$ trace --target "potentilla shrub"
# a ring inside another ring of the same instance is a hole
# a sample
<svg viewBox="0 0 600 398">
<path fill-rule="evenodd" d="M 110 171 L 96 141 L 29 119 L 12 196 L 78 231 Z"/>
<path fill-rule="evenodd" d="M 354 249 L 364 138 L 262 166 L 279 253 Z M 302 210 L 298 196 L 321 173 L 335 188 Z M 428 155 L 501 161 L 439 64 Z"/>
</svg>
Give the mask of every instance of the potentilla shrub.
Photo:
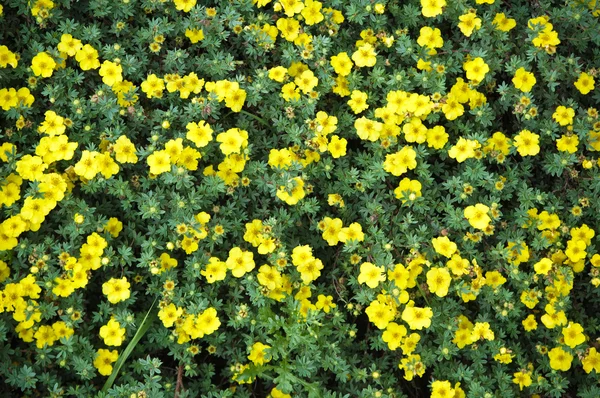
<svg viewBox="0 0 600 398">
<path fill-rule="evenodd" d="M 0 7 L 0 341 L 0 392 L 6 397 L 438 397 L 598 397 L 600 364 L 600 255 L 598 251 L 600 228 L 600 88 L 600 1 L 411 0 L 407 1 L 232 0 L 228 1 L 166 0 L 6 0 Z"/>
</svg>

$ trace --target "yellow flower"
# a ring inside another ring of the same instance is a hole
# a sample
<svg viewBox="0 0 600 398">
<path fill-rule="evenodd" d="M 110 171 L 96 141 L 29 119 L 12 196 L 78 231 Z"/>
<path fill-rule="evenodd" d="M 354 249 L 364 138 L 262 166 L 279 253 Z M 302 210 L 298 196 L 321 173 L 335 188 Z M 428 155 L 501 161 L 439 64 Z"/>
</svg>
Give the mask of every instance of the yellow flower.
<svg viewBox="0 0 600 398">
<path fill-rule="evenodd" d="M 595 86 L 595 82 L 594 77 L 585 72 L 583 72 L 579 75 L 578 79 L 574 84 L 581 94 L 585 95 L 594 90 Z"/>
<path fill-rule="evenodd" d="M 410 143 L 422 143 L 426 141 L 427 137 L 427 128 L 418 117 L 413 117 L 415 118 L 411 118 L 410 122 L 405 124 L 403 127 L 403 131 L 405 140 Z"/>
<path fill-rule="evenodd" d="M 218 318 L 216 309 L 212 307 L 209 307 L 200 314 L 196 316 L 196 324 L 201 333 L 202 336 L 211 334 L 216 331 L 220 327 L 221 323 L 220 319 Z"/>
<path fill-rule="evenodd" d="M 402 319 L 409 325 L 410 329 L 415 330 L 415 329 L 420 330 L 424 328 L 428 328 L 431 324 L 431 319 L 433 315 L 431 308 L 427 307 L 423 308 L 411 306 L 407 305 L 402 314 Z"/>
<path fill-rule="evenodd" d="M 241 149 L 247 145 L 248 135 L 247 131 L 236 128 L 229 128 L 226 132 L 218 134 L 215 141 L 222 143 L 220 145 L 220 150 L 224 155 L 228 155 L 234 153 L 240 153 Z"/>
<path fill-rule="evenodd" d="M 472 339 L 475 341 L 484 339 L 492 341 L 495 337 L 493 331 L 492 331 L 488 322 L 477 322 L 473 328 L 472 335 Z"/>
<path fill-rule="evenodd" d="M 456 144 L 449 149 L 448 152 L 449 157 L 456 160 L 457 162 L 461 163 L 470 158 L 472 158 L 476 156 L 475 150 L 481 145 L 475 140 L 467 139 L 460 137 Z"/>
<path fill-rule="evenodd" d="M 98 57 L 98 52 L 91 45 L 87 44 L 77 51 L 75 57 L 79 64 L 81 69 L 85 71 L 92 69 L 96 69 L 100 67 L 100 63 Z"/>
<path fill-rule="evenodd" d="M 514 137 L 514 145 L 517 149 L 518 153 L 522 156 L 534 156 L 538 154 L 540 150 L 539 141 L 539 135 L 535 134 L 528 130 L 521 130 L 518 135 Z"/>
<path fill-rule="evenodd" d="M 560 40 L 556 31 L 552 30 L 552 24 L 547 23 L 544 29 L 539 32 L 538 36 L 533 39 L 532 42 L 536 47 L 541 48 L 552 46 L 556 46 L 560 44 Z"/>
<path fill-rule="evenodd" d="M 276 192 L 276 196 L 291 206 L 296 205 L 299 201 L 305 197 L 306 193 L 304 189 L 304 182 L 301 177 L 294 177 L 289 181 L 290 183 L 288 187 L 282 186 L 279 187 Z"/>
<path fill-rule="evenodd" d="M 75 164 L 74 170 L 77 175 L 89 180 L 93 179 L 99 171 L 98 168 L 97 157 L 99 153 L 94 151 L 90 152 L 91 151 L 83 150 L 81 159 Z"/>
<path fill-rule="evenodd" d="M 196 0 L 173 0 L 173 1 L 175 5 L 176 9 L 185 12 L 190 12 L 192 8 L 196 5 Z"/>
<path fill-rule="evenodd" d="M 557 149 L 562 152 L 574 153 L 577 152 L 577 148 L 579 143 L 578 135 L 562 135 L 556 142 Z"/>
<path fill-rule="evenodd" d="M 342 220 L 338 218 L 332 219 L 328 217 L 325 217 L 324 222 L 325 226 L 322 235 L 323 239 L 327 241 L 330 246 L 335 246 L 340 241 L 339 236 L 343 225 Z"/>
<path fill-rule="evenodd" d="M 552 304 L 547 304 L 545 308 L 546 314 L 542 315 L 541 320 L 545 327 L 549 329 L 553 329 L 553 328 L 567 324 L 567 319 L 564 311 L 556 311 Z"/>
<path fill-rule="evenodd" d="M 304 22 L 308 25 L 313 25 L 323 21 L 324 15 L 320 11 L 322 7 L 322 3 L 318 1 L 312 0 L 304 0 L 304 7 L 301 12 L 302 17 L 304 18 Z"/>
<path fill-rule="evenodd" d="M 359 90 L 353 90 L 351 95 L 351 99 L 347 101 L 348 104 L 354 113 L 356 114 L 360 113 L 368 108 L 370 106 L 367 104 L 368 94 Z"/>
<path fill-rule="evenodd" d="M 505 14 L 503 13 L 497 13 L 494 18 L 492 22 L 496 26 L 498 30 L 502 31 L 507 32 L 514 28 L 516 25 L 516 20 L 511 18 L 507 18 Z"/>
<path fill-rule="evenodd" d="M 280 1 L 281 7 L 282 6 L 285 13 L 288 17 L 290 17 L 295 16 L 293 15 L 299 13 L 303 10 L 304 6 L 304 3 L 300 0 L 282 0 L 284 1 Z"/>
<path fill-rule="evenodd" d="M 564 338 L 564 343 L 571 348 L 574 348 L 579 345 L 585 342 L 586 338 L 584 334 L 583 335 L 584 330 L 582 326 L 578 323 L 569 322 L 568 326 L 562 329 L 562 334 Z"/>
<path fill-rule="evenodd" d="M 256 365 L 262 365 L 269 362 L 271 360 L 270 356 L 266 350 L 270 349 L 272 347 L 259 342 L 255 342 L 251 348 L 251 352 L 248 356 L 248 359 Z"/>
<path fill-rule="evenodd" d="M 45 111 L 45 119 L 43 123 L 38 127 L 38 132 L 46 134 L 50 136 L 57 136 L 65 133 L 66 127 L 64 123 L 64 118 L 58 115 L 52 110 Z"/>
<path fill-rule="evenodd" d="M 421 5 L 422 9 L 421 10 L 423 16 L 429 18 L 442 14 L 443 9 L 446 5 L 446 0 L 421 0 Z"/>
<path fill-rule="evenodd" d="M 440 29 L 436 28 L 432 28 L 427 26 L 425 26 L 420 29 L 420 34 L 416 42 L 422 47 L 426 47 L 430 49 L 441 48 L 443 45 L 443 40 Z"/>
<path fill-rule="evenodd" d="M 237 89 L 228 91 L 225 97 L 225 105 L 229 108 L 234 112 L 240 112 L 244 104 L 247 94 L 244 89 L 239 88 Z"/>
<path fill-rule="evenodd" d="M 451 281 L 451 277 L 450 274 L 446 268 L 431 268 L 427 273 L 427 284 L 430 291 L 435 294 L 439 297 L 447 296 Z"/>
<path fill-rule="evenodd" d="M 291 398 L 291 396 L 290 394 L 286 394 L 276 388 L 273 388 L 270 393 L 270 396 L 267 398 Z M 267 0 L 269 1 L 271 0 Z"/>
<path fill-rule="evenodd" d="M 190 40 L 192 44 L 194 44 L 204 39 L 204 34 L 202 29 L 191 29 L 187 28 L 185 32 L 185 36 Z"/>
<path fill-rule="evenodd" d="M 82 42 L 69 34 L 62 34 L 60 43 L 58 44 L 57 48 L 61 53 L 65 53 L 69 56 L 75 56 L 77 52 L 82 48 Z"/>
<path fill-rule="evenodd" d="M 457 254 L 453 254 L 450 260 L 447 261 L 446 266 L 451 270 L 454 275 L 458 276 L 467 274 L 470 266 L 469 260 L 463 258 Z M 487 283 L 487 278 L 486 281 Z"/>
<path fill-rule="evenodd" d="M 550 270 L 552 269 L 553 263 L 551 259 L 547 258 L 543 258 L 535 264 L 534 265 L 534 269 L 537 275 L 538 274 L 547 275 Z"/>
<path fill-rule="evenodd" d="M 331 154 L 333 158 L 338 158 L 346 155 L 347 140 L 336 135 L 333 135 L 327 147 L 328 150 Z"/>
<path fill-rule="evenodd" d="M 200 272 L 206 279 L 208 283 L 215 283 L 213 282 L 224 280 L 226 276 L 227 272 L 227 264 L 216 257 L 211 257 L 208 263 L 205 267 L 205 269 L 200 271 Z"/>
<path fill-rule="evenodd" d="M 317 279 L 321 275 L 321 271 L 323 268 L 323 262 L 319 259 L 312 258 L 311 260 L 301 265 L 297 266 L 297 270 L 301 275 L 302 282 L 305 284 L 308 284 Z"/>
<path fill-rule="evenodd" d="M 357 67 L 373 67 L 376 63 L 376 54 L 374 49 L 371 44 L 366 43 L 360 47 L 353 53 L 352 58 Z"/>
<path fill-rule="evenodd" d="M 281 33 L 284 38 L 288 41 L 292 42 L 298 37 L 300 28 L 300 24 L 296 19 L 292 18 L 279 18 L 276 23 L 277 28 Z"/>
<path fill-rule="evenodd" d="M 112 237 L 118 237 L 119 234 L 123 227 L 123 223 L 116 218 L 115 217 L 111 217 L 107 222 L 105 226 L 104 227 L 104 231 L 108 232 L 110 233 Z"/>
<path fill-rule="evenodd" d="M 448 141 L 449 136 L 446 132 L 444 126 L 435 126 L 428 129 L 427 132 L 426 139 L 428 147 L 436 149 L 442 149 Z"/>
<path fill-rule="evenodd" d="M 36 347 L 41 349 L 46 345 L 50 346 L 54 345 L 54 342 L 58 339 L 51 326 L 43 325 L 36 331 L 34 336 L 36 340 Z"/>
<path fill-rule="evenodd" d="M 481 27 L 482 19 L 478 18 L 475 12 L 470 12 L 460 16 L 459 19 L 461 22 L 457 25 L 461 31 L 466 37 L 470 37 L 474 30 L 479 30 Z"/>
<path fill-rule="evenodd" d="M 342 228 L 338 234 L 338 238 L 341 242 L 345 243 L 348 241 L 353 241 L 362 242 L 364 239 L 364 234 L 362 230 L 362 226 L 356 222 L 352 222 L 348 227 Z"/>
<path fill-rule="evenodd" d="M 147 163 L 150 168 L 150 173 L 156 175 L 171 171 L 171 160 L 169 155 L 166 150 L 160 150 L 152 153 L 147 159 Z"/>
<path fill-rule="evenodd" d="M 110 375 L 113 369 L 112 364 L 117 361 L 118 357 L 118 351 L 116 350 L 99 349 L 93 362 L 93 364 L 101 375 L 106 376 Z"/>
<path fill-rule="evenodd" d="M 387 326 L 382 336 L 382 340 L 388 344 L 388 348 L 393 351 L 400 347 L 402 340 L 407 334 L 407 328 L 403 325 L 399 325 L 394 322 L 390 322 Z"/>
<path fill-rule="evenodd" d="M 186 127 L 187 131 L 186 138 L 194 143 L 196 147 L 201 148 L 207 146 L 212 139 L 212 135 L 213 131 L 209 124 L 202 120 L 197 123 L 193 122 L 187 123 Z"/>
<path fill-rule="evenodd" d="M 489 207 L 479 203 L 474 206 L 469 206 L 464 209 L 464 216 L 469 222 L 471 226 L 477 229 L 484 230 L 486 229 L 491 221 L 491 219 L 488 215 Z"/>
<path fill-rule="evenodd" d="M 368 262 L 366 262 L 361 265 L 360 270 L 360 274 L 358 277 L 358 282 L 361 284 L 367 284 L 367 286 L 373 289 L 377 287 L 380 282 L 386 281 L 385 271 L 384 267 L 380 267 Z"/>
<path fill-rule="evenodd" d="M 449 96 L 446 102 L 442 107 L 442 110 L 445 116 L 449 120 L 454 120 L 463 115 L 464 113 L 464 108 L 462 104 L 453 96 Z"/>
<path fill-rule="evenodd" d="M 286 68 L 282 66 L 278 66 L 270 69 L 269 72 L 268 77 L 272 80 L 282 83 L 285 79 L 287 72 L 287 68 Z"/>
<path fill-rule="evenodd" d="M 290 82 L 282 86 L 281 90 L 281 94 L 282 98 L 286 101 L 296 101 L 300 99 L 300 95 L 299 90 L 296 86 L 296 84 L 292 82 Z"/>
<path fill-rule="evenodd" d="M 374 7 L 374 9 L 375 13 L 379 14 L 383 14 L 385 11 L 385 5 L 381 3 L 376 3 Z"/>
<path fill-rule="evenodd" d="M 516 88 L 523 92 L 529 92 L 536 83 L 536 79 L 533 73 L 525 70 L 525 68 L 521 67 L 516 71 L 514 76 L 512 80 L 513 83 Z"/>
<path fill-rule="evenodd" d="M 345 205 L 344 201 L 341 195 L 336 193 L 334 194 L 328 194 L 328 204 L 331 206 L 335 206 L 344 207 Z"/>
<path fill-rule="evenodd" d="M 36 76 L 48 77 L 52 76 L 54 70 L 56 66 L 56 63 L 52 57 L 48 53 L 44 52 L 40 52 L 32 59 L 32 63 L 31 68 Z"/>
<path fill-rule="evenodd" d="M 102 291 L 107 297 L 109 302 L 113 304 L 126 300 L 130 297 L 130 284 L 125 277 L 118 279 L 112 278 L 106 282 L 102 286 Z"/>
<path fill-rule="evenodd" d="M 562 105 L 558 106 L 552 116 L 554 120 L 562 126 L 566 126 L 573 123 L 573 119 L 575 112 L 573 108 L 568 108 Z"/>
<path fill-rule="evenodd" d="M 314 260 L 312 253 L 312 248 L 306 244 L 302 246 L 298 246 L 293 249 L 292 254 L 292 262 L 294 266 L 300 266 L 305 264 Z"/>
<path fill-rule="evenodd" d="M 593 370 L 595 370 L 597 374 L 600 373 L 600 355 L 597 351 L 595 347 L 591 347 L 586 357 L 581 360 L 583 367 L 584 371 L 589 374 Z"/>
<path fill-rule="evenodd" d="M 565 251 L 565 253 L 571 262 L 575 263 L 585 258 L 587 254 L 585 250 L 586 250 L 586 245 L 585 241 L 581 240 L 572 239 L 567 242 L 567 248 Z"/>
<path fill-rule="evenodd" d="M 273 168 L 277 168 L 286 169 L 292 164 L 293 159 L 292 155 L 294 154 L 289 150 L 284 148 L 280 150 L 278 149 L 271 149 L 269 153 L 268 165 Z"/>
<path fill-rule="evenodd" d="M 548 356 L 550 360 L 550 367 L 555 370 L 567 371 L 570 369 L 573 357 L 569 352 L 565 351 L 560 347 L 556 347 L 549 351 Z"/>
<path fill-rule="evenodd" d="M 318 84 L 319 78 L 315 77 L 313 72 L 311 70 L 307 70 L 302 72 L 298 77 L 297 75 L 294 81 L 298 88 L 305 94 L 307 94 L 313 90 Z"/>
<path fill-rule="evenodd" d="M 591 240 L 595 235 L 595 231 L 586 224 L 582 224 L 582 227 L 575 227 L 570 229 L 570 234 L 573 239 L 580 240 L 584 241 L 586 245 L 591 245 Z"/>
<path fill-rule="evenodd" d="M 470 322 L 468 318 L 462 315 L 460 315 L 458 319 L 459 323 L 454 338 L 452 342 L 456 344 L 458 348 L 463 348 L 467 345 L 471 344 L 475 341 L 472 334 L 474 325 Z"/>
<path fill-rule="evenodd" d="M 386 158 L 383 166 L 385 171 L 390 173 L 395 176 L 399 176 L 405 173 L 409 170 L 415 169 L 417 165 L 416 158 L 416 152 L 412 146 L 404 146 L 400 151 L 393 154 L 386 155 Z"/>
<path fill-rule="evenodd" d="M 102 76 L 102 81 L 109 86 L 113 86 L 116 83 L 123 81 L 122 72 L 122 66 L 117 64 L 110 61 L 104 61 L 101 66 L 99 72 L 100 76 Z"/>
<path fill-rule="evenodd" d="M 134 145 L 129 138 L 123 135 L 118 138 L 113 146 L 114 151 L 116 160 L 121 163 L 136 163 L 138 160 L 136 153 L 136 149 Z"/>
<path fill-rule="evenodd" d="M 431 386 L 432 388 L 432 392 L 430 398 L 455 398 L 455 391 L 452 387 L 451 383 L 448 381 L 437 380 L 432 382 Z"/>
<path fill-rule="evenodd" d="M 172 303 L 171 303 L 159 309 L 158 316 L 162 322 L 164 326 L 168 328 L 172 327 L 175 322 L 182 316 L 184 312 L 182 308 L 176 306 Z"/>
<path fill-rule="evenodd" d="M 105 179 L 108 179 L 114 175 L 118 173 L 119 169 L 120 169 L 118 165 L 112 158 L 109 153 L 103 153 L 98 155 L 97 155 L 95 159 L 97 163 L 97 171 L 102 174 Z"/>
<path fill-rule="evenodd" d="M 425 61 L 421 58 L 419 58 L 419 59 L 417 62 L 417 69 L 422 70 L 428 71 L 428 72 L 432 70 L 431 63 L 431 61 Z"/>
<path fill-rule="evenodd" d="M 381 329 L 385 329 L 395 316 L 395 312 L 392 307 L 387 304 L 381 302 L 377 300 L 375 300 L 367 307 L 365 311 L 369 319 L 377 328 Z"/>
<path fill-rule="evenodd" d="M 436 253 L 437 253 L 446 257 L 449 258 L 457 251 L 457 246 L 454 242 L 450 241 L 447 236 L 443 236 L 432 239 L 432 244 Z"/>
<path fill-rule="evenodd" d="M 121 325 L 115 319 L 111 319 L 108 323 L 100 328 L 100 336 L 104 341 L 105 344 L 109 346 L 119 346 L 123 343 L 126 329 L 121 327 Z"/>
<path fill-rule="evenodd" d="M 508 280 L 504 277 L 503 277 L 501 273 L 497 271 L 488 271 L 485 275 L 485 284 L 495 289 L 503 284 Z"/>
<path fill-rule="evenodd" d="M 336 73 L 341 76 L 345 76 L 349 75 L 352 69 L 353 65 L 352 61 L 346 52 L 341 52 L 331 57 L 330 63 Z"/>
<path fill-rule="evenodd" d="M 149 74 L 146 80 L 141 83 L 141 88 L 148 98 L 152 98 L 154 97 L 158 98 L 162 97 L 163 93 L 165 87 L 163 79 L 159 78 L 154 74 Z"/>
<path fill-rule="evenodd" d="M 403 205 L 409 200 L 413 201 L 417 198 L 422 196 L 421 190 L 422 184 L 417 180 L 411 180 L 408 178 L 403 178 L 400 182 L 398 187 L 394 191 L 396 198 L 402 200 Z"/>
<path fill-rule="evenodd" d="M 265 264 L 260 267 L 258 271 L 257 278 L 260 285 L 265 287 L 270 290 L 273 290 L 281 286 L 282 281 L 282 277 L 279 271 L 274 267 Z"/>
<path fill-rule="evenodd" d="M 1 46 L 0 47 L 0 67 L 2 68 L 6 68 L 9 64 L 12 68 L 16 68 L 18 64 L 18 60 L 17 59 L 16 54 L 10 51 L 7 46 L 3 45 Z"/>
<path fill-rule="evenodd" d="M 519 385 L 519 388 L 521 392 L 523 388 L 523 387 L 527 387 L 531 385 L 532 381 L 531 377 L 529 372 L 526 372 L 522 370 L 513 374 L 514 378 L 512 379 L 513 383 Z"/>
<path fill-rule="evenodd" d="M 477 58 L 467 61 L 463 64 L 463 69 L 465 70 L 467 78 L 475 83 L 481 82 L 489 71 L 489 67 L 484 61 L 481 57 L 477 57 Z"/>
<path fill-rule="evenodd" d="M 253 253 L 249 251 L 243 251 L 238 247 L 234 247 L 229 251 L 229 255 L 226 261 L 227 268 L 231 270 L 234 277 L 239 278 L 248 272 L 252 271 L 255 267 L 255 263 L 253 259 Z"/>
<path fill-rule="evenodd" d="M 374 120 L 368 119 L 363 116 L 363 117 L 356 119 L 354 123 L 355 128 L 359 137 L 364 140 L 368 140 L 373 142 L 377 140 L 380 136 L 383 128 L 383 124 Z"/>
</svg>

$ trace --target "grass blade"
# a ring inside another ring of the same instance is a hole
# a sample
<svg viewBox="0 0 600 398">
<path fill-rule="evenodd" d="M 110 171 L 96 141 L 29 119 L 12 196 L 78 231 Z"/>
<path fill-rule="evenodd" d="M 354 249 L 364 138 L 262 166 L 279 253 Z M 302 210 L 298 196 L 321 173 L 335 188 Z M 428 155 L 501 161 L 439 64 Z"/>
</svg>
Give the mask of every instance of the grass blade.
<svg viewBox="0 0 600 398">
<path fill-rule="evenodd" d="M 111 388 L 121 368 L 139 341 L 145 334 L 151 325 L 157 317 L 153 310 L 156 303 L 156 298 L 138 328 L 134 336 L 120 356 L 117 361 L 110 376 L 106 381 L 101 392 L 106 393 Z"/>
</svg>

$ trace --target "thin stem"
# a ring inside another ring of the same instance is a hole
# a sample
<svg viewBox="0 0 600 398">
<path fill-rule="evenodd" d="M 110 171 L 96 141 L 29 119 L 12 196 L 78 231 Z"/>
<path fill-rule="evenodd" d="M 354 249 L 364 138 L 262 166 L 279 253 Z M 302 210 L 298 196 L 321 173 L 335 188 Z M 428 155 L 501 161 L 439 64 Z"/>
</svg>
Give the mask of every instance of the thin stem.
<svg viewBox="0 0 600 398">
<path fill-rule="evenodd" d="M 269 127 L 269 123 L 264 119 L 249 112 L 241 109 L 239 113 L 242 113 L 253 118 L 265 126 Z M 226 115 L 225 114 L 225 118 L 234 113 L 235 112 L 231 112 Z"/>
<path fill-rule="evenodd" d="M 416 283 L 417 286 L 422 296 L 425 300 L 428 306 L 430 307 L 430 304 L 428 300 L 419 283 Z"/>
</svg>

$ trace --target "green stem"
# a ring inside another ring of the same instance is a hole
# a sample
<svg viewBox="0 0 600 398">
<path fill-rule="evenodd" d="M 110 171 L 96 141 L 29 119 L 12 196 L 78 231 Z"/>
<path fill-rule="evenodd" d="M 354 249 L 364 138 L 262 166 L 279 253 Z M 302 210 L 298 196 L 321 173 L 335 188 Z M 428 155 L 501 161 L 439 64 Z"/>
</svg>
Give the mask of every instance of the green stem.
<svg viewBox="0 0 600 398">
<path fill-rule="evenodd" d="M 430 304 L 428 300 L 419 283 L 416 283 L 417 286 L 422 296 L 425 300 L 428 306 L 430 307 Z"/>
<path fill-rule="evenodd" d="M 241 109 L 239 113 L 242 113 L 253 118 L 265 126 L 269 127 L 269 123 L 264 119 L 257 116 L 249 112 Z M 235 112 L 231 112 L 226 115 L 225 114 L 225 118 L 230 115 L 234 113 Z"/>
</svg>

